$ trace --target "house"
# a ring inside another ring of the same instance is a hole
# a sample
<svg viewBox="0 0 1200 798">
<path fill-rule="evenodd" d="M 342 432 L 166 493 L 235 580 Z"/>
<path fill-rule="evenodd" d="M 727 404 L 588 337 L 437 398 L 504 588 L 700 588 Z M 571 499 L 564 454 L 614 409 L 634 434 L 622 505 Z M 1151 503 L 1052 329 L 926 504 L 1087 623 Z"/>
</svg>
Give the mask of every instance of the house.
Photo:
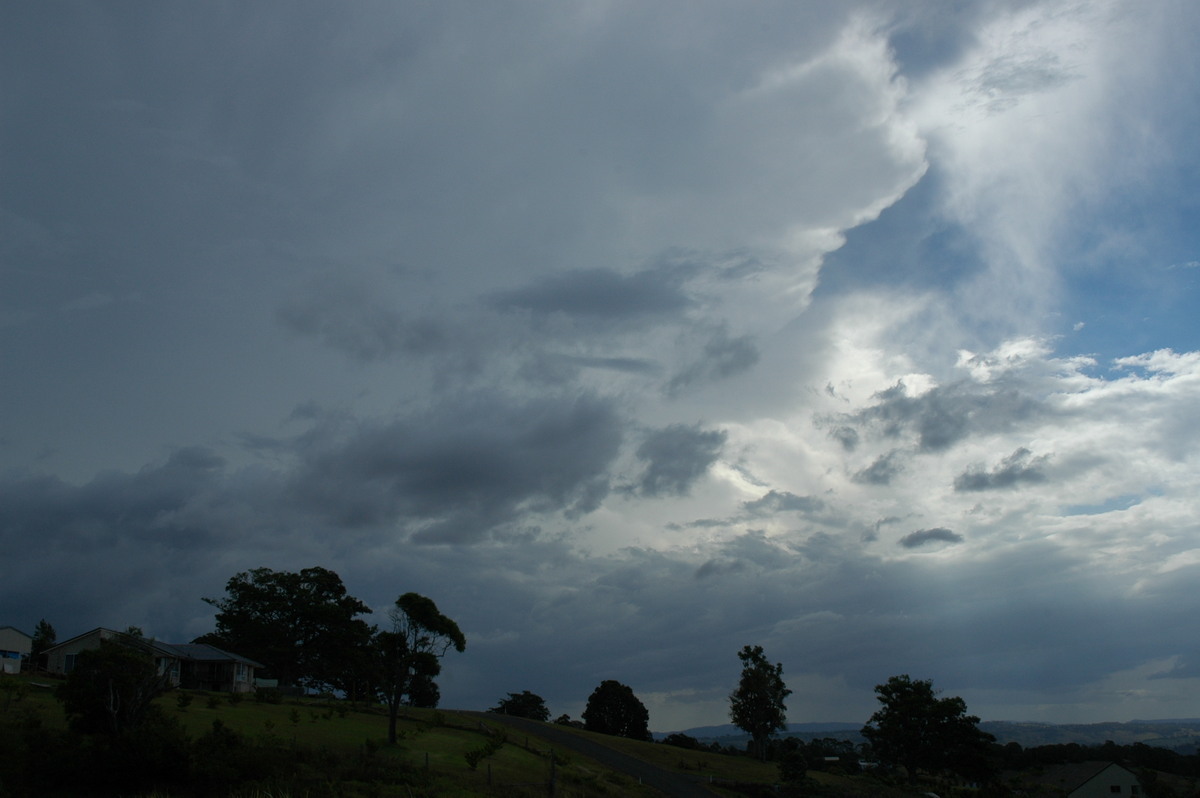
<svg viewBox="0 0 1200 798">
<path fill-rule="evenodd" d="M 262 664 L 207 644 L 174 644 L 170 647 L 180 653 L 181 673 L 180 686 L 185 688 L 238 693 L 253 692 L 255 688 L 255 671 L 264 667 Z"/>
<path fill-rule="evenodd" d="M 193 689 L 242 693 L 254 691 L 254 671 L 265 667 L 259 663 L 205 644 L 169 644 L 104 628 L 98 628 L 46 649 L 46 668 L 49 673 L 65 676 L 74 669 L 76 657 L 83 651 L 99 648 L 102 641 L 109 641 L 143 650 L 154 658 L 159 673 L 168 675 L 172 686 Z"/>
<path fill-rule="evenodd" d="M 1065 796 L 1069 798 L 1111 798 L 1115 796 L 1141 796 L 1145 794 L 1138 778 L 1133 772 L 1115 763 L 1094 761 L 1049 766 L 1036 775 L 1023 779 L 1026 786 L 1034 789 L 1031 795 Z"/>
<path fill-rule="evenodd" d="M 28 659 L 32 649 L 32 636 L 25 633 L 11 626 L 2 626 L 0 630 L 0 673 L 6 673 L 15 674 L 20 672 L 24 660 Z"/>
<path fill-rule="evenodd" d="M 170 674 L 171 685 L 179 685 L 179 655 L 169 647 L 156 641 L 104 628 L 97 628 L 49 647 L 43 651 L 47 673 L 65 676 L 73 671 L 78 653 L 99 648 L 104 640 L 144 650 L 153 657 L 160 673 Z"/>
</svg>

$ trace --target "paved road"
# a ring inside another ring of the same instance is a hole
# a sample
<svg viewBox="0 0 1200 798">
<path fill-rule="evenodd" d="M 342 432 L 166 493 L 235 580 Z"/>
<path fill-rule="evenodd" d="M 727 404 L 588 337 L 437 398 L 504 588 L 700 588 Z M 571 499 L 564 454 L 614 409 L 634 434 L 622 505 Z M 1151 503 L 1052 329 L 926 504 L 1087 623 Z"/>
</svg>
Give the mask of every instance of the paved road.
<svg viewBox="0 0 1200 798">
<path fill-rule="evenodd" d="M 546 740 L 558 748 L 567 749 L 591 758 L 607 767 L 633 777 L 673 798 L 713 798 L 716 794 L 701 784 L 686 777 L 658 767 L 551 725 L 516 717 L 482 712 L 460 712 L 496 724 L 503 724 Z"/>
</svg>

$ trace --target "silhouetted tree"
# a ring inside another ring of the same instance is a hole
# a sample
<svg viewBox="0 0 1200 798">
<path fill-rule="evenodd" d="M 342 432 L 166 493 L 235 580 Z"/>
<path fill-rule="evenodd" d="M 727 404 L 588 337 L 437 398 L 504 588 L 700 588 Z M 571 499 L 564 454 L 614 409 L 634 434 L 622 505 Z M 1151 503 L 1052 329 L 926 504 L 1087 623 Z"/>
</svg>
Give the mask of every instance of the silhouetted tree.
<svg viewBox="0 0 1200 798">
<path fill-rule="evenodd" d="M 611 735 L 626 737 L 639 740 L 650 740 L 651 736 L 648 729 L 648 712 L 643 704 L 637 698 L 630 687 L 615 680 L 604 680 L 590 695 L 583 716 L 585 729 Z"/>
<path fill-rule="evenodd" d="M 32 639 L 30 657 L 29 661 L 31 670 L 35 671 L 44 667 L 42 660 L 42 653 L 56 643 L 56 632 L 53 626 L 43 618 L 36 625 Z"/>
<path fill-rule="evenodd" d="M 490 712 L 531 719 L 545 722 L 549 720 L 550 713 L 543 698 L 525 689 L 520 693 L 508 693 L 508 697 L 499 701 L 497 706 L 487 710 Z"/>
<path fill-rule="evenodd" d="M 938 698 L 930 680 L 913 680 L 906 674 L 892 677 L 884 684 L 876 685 L 875 692 L 882 707 L 873 715 L 861 732 L 871 744 L 877 757 L 883 762 L 904 767 L 910 782 L 915 781 L 918 770 L 933 771 L 947 769 L 963 772 L 981 767 L 984 753 L 994 737 L 978 729 L 979 717 L 967 715 L 965 702 L 959 697 Z"/>
<path fill-rule="evenodd" d="M 375 632 L 370 644 L 376 662 L 374 682 L 379 696 L 387 705 L 389 712 L 388 741 L 396 743 L 396 726 L 400 706 L 407 700 L 410 705 L 435 706 L 437 702 L 437 688 L 433 680 L 441 671 L 440 660 L 451 647 L 462 653 L 466 644 L 465 638 L 455 622 L 440 612 L 433 600 L 411 591 L 399 597 L 389 614 L 393 624 L 392 630 Z"/>
<path fill-rule="evenodd" d="M 150 653 L 142 649 L 136 638 L 123 638 L 121 642 L 102 640 L 99 648 L 79 652 L 73 669 L 57 692 L 73 729 L 87 733 L 120 733 L 134 728 L 141 724 L 151 710 L 153 699 L 172 688 L 168 673 L 160 673 Z"/>
<path fill-rule="evenodd" d="M 760 759 L 766 759 L 766 741 L 775 732 L 786 728 L 786 708 L 784 701 L 791 693 L 782 679 L 782 663 L 771 665 L 765 657 L 762 647 L 746 645 L 738 654 L 743 666 L 737 689 L 730 696 L 730 717 L 734 724 L 751 735 L 756 753 Z"/>
<path fill-rule="evenodd" d="M 260 568 L 237 574 L 228 581 L 224 599 L 202 599 L 217 608 L 215 632 L 198 638 L 193 642 L 208 643 L 264 663 L 268 674 L 284 685 L 331 686 L 346 690 L 345 678 L 356 672 L 352 652 L 365 646 L 370 639 L 371 627 L 355 616 L 372 612 L 364 603 L 348 594 L 339 576 L 328 569 L 313 566 L 297 573 Z"/>
</svg>

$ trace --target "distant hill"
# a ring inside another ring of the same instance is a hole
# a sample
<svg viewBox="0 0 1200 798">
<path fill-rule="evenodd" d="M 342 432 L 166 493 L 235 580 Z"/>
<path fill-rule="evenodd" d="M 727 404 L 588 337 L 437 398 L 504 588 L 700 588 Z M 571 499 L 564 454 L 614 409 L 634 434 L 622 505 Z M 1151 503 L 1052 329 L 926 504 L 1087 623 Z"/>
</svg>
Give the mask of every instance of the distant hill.
<svg viewBox="0 0 1200 798">
<path fill-rule="evenodd" d="M 1123 723 L 1114 722 L 1091 724 L 1050 724 L 1029 722 L 987 721 L 981 723 L 980 728 L 995 736 L 1000 743 L 1017 742 L 1023 747 L 1075 743 L 1086 746 L 1103 745 L 1107 740 L 1119 745 L 1139 743 L 1172 749 L 1184 753 L 1194 753 L 1200 743 L 1200 719 L 1162 719 L 1158 720 L 1135 720 Z"/>
<path fill-rule="evenodd" d="M 1200 750 L 1200 719 L 1161 719 L 1089 724 L 1056 724 L 1010 721 L 985 721 L 979 724 L 981 729 L 993 735 L 1000 744 L 1015 742 L 1026 748 L 1047 745 L 1076 743 L 1085 746 L 1097 746 L 1109 741 L 1119 745 L 1142 743 L 1190 754 Z M 827 722 L 823 723 L 792 723 L 782 736 L 792 736 L 807 740 L 829 737 L 860 743 L 864 741 L 860 733 L 863 723 Z M 706 743 L 718 742 L 724 745 L 742 746 L 750 736 L 731 724 L 690 728 L 680 732 Z M 662 739 L 666 733 L 655 733 L 655 739 Z"/>
<path fill-rule="evenodd" d="M 833 722 L 820 723 L 790 723 L 784 736 L 794 736 L 809 739 L 832 737 L 839 739 L 850 739 L 858 742 L 862 739 L 859 733 L 863 723 Z M 695 738 L 703 742 L 719 742 L 723 744 L 737 744 L 750 739 L 749 735 L 731 723 L 722 725 L 697 727 L 678 732 Z M 655 739 L 661 739 L 669 733 L 654 733 Z"/>
</svg>

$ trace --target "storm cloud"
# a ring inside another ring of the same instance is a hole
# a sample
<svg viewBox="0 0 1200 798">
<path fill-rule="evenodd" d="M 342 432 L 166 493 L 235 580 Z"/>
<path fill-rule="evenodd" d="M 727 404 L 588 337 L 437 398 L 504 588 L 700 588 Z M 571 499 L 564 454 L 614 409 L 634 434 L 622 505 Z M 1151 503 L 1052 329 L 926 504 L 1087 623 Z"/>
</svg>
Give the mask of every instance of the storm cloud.
<svg viewBox="0 0 1200 798">
<path fill-rule="evenodd" d="M 698 425 L 689 426 L 677 424 L 648 432 L 636 452 L 637 457 L 645 466 L 635 485 L 636 491 L 642 496 L 685 495 L 697 479 L 701 477 L 718 458 L 727 436 L 721 430 L 704 430 Z"/>
<path fill-rule="evenodd" d="M 611 403 L 592 397 L 514 402 L 493 396 L 476 396 L 458 403 L 440 406 L 416 417 L 379 424 L 354 424 L 349 430 L 316 428 L 296 442 L 301 464 L 290 485 L 296 501 L 343 527 L 396 524 L 420 543 L 464 543 L 481 540 L 525 514 L 562 513 L 571 516 L 593 511 L 609 490 L 608 467 L 620 448 L 622 432 L 619 419 Z"/>
<path fill-rule="evenodd" d="M 87 4 L 66 15 L 42 4 L 12 4 L 0 29 L 0 174 L 0 400 L 6 423 L 0 438 L 0 622 L 29 631 L 44 616 L 66 637 L 100 624 L 182 641 L 212 630 L 211 596 L 246 568 L 330 567 L 366 603 L 381 609 L 409 589 L 433 597 L 470 641 L 439 679 L 446 707 L 485 708 L 511 690 L 531 689 L 574 716 L 601 679 L 631 683 L 660 731 L 723 722 L 741 645 L 760 644 L 786 667 L 793 719 L 864 721 L 874 708 L 873 686 L 898 672 L 931 679 L 983 717 L 1075 722 L 1200 714 L 1196 645 L 1177 633 L 1196 615 L 1200 421 L 1196 198 L 1200 10 L 1189 4 L 1002 0 L 952 9 L 934 1 L 602 4 L 293 6 L 267 0 L 251 6 Z"/>
</svg>

